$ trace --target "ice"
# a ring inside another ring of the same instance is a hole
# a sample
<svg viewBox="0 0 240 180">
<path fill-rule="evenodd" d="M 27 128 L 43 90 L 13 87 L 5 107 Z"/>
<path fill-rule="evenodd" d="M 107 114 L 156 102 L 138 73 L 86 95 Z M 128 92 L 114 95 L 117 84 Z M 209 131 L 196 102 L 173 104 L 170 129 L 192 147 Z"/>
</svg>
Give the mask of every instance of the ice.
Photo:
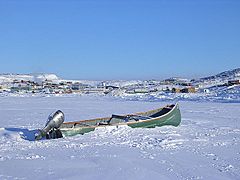
<svg viewBox="0 0 240 180">
<path fill-rule="evenodd" d="M 111 127 L 99 127 L 95 131 L 82 135 L 50 140 L 34 141 L 34 133 L 45 125 L 48 115 L 59 108 L 65 113 L 66 121 L 70 121 L 110 116 L 114 114 L 124 114 L 150 110 L 176 101 L 154 101 L 150 99 L 132 100 L 107 96 L 72 96 L 32 96 L 14 97 L 8 96 L 0 98 L 0 179 L 45 179 L 135 179 L 240 179 L 240 118 L 239 103 L 227 103 L 206 101 L 179 101 L 182 117 L 182 124 L 178 127 L 167 126 L 148 129 L 133 129 L 127 126 Z"/>
</svg>

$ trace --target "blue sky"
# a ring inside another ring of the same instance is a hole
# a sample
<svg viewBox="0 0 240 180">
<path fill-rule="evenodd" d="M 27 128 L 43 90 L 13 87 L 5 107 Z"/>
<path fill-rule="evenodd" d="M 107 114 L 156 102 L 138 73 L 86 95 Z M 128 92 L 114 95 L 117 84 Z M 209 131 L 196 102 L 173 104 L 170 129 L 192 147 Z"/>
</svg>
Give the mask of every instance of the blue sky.
<svg viewBox="0 0 240 180">
<path fill-rule="evenodd" d="M 191 77 L 197 77 L 211 75 L 226 70 L 240 67 L 240 0 L 234 0 L 111 0 L 8 0 L 0 0 L 0 73 L 36 73 L 40 72 L 55 73 L 63 78 L 74 79 L 161 79 L 174 76 Z"/>
</svg>

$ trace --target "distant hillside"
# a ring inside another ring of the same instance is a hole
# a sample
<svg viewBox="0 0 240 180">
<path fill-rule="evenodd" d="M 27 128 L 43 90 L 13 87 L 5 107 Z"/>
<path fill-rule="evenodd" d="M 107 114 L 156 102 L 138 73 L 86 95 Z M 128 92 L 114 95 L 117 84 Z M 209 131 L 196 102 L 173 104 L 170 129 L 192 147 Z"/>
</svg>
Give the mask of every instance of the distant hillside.
<svg viewBox="0 0 240 180">
<path fill-rule="evenodd" d="M 202 78 L 201 77 L 199 81 L 203 82 L 204 81 L 220 80 L 228 80 L 238 78 L 240 78 L 240 68 L 235 69 L 222 72 L 216 75 L 206 77 Z"/>
<path fill-rule="evenodd" d="M 50 74 L 38 73 L 36 74 L 0 74 L 0 83 L 5 83 L 12 82 L 15 80 L 23 80 L 28 81 L 41 82 L 47 79 L 47 80 L 51 80 L 55 82 L 62 81 L 66 81 L 79 82 L 85 84 L 96 85 L 102 82 L 100 81 L 80 80 L 65 80 L 60 78 L 56 75 L 54 74 Z M 207 87 L 207 88 L 212 86 L 219 85 L 226 83 L 230 80 L 239 79 L 240 79 L 240 68 L 239 68 L 223 72 L 215 75 L 202 78 L 194 80 L 192 80 L 192 84 L 197 86 L 198 85 L 204 88 Z M 110 85 L 122 87 L 126 86 L 135 85 L 141 84 L 147 81 L 135 80 L 114 80 L 110 81 L 104 81 L 105 85 Z M 186 80 L 179 78 L 171 78 L 166 80 L 172 81 L 175 80 L 179 82 L 182 81 L 186 81 Z"/>
<path fill-rule="evenodd" d="M 60 79 L 57 75 L 53 74 L 0 74 L 0 83 L 7 82 L 5 83 L 9 82 L 13 82 L 13 80 L 21 80 L 30 81 L 41 82 L 47 79 L 48 80 L 60 80 Z"/>
<path fill-rule="evenodd" d="M 202 78 L 198 79 L 193 82 L 194 85 L 201 85 L 203 87 L 208 87 L 216 85 L 220 85 L 228 82 L 229 80 L 240 79 L 240 68 L 236 68 L 236 69 L 225 71 L 215 75 Z"/>
</svg>

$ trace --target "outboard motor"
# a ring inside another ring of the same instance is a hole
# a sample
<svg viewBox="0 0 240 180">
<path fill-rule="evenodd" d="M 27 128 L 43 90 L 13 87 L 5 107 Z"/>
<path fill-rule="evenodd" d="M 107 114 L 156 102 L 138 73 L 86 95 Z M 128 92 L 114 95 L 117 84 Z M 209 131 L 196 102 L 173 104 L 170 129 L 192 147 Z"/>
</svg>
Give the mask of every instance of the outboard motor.
<svg viewBox="0 0 240 180">
<path fill-rule="evenodd" d="M 49 115 L 48 119 L 45 126 L 42 130 L 39 130 L 39 133 L 35 134 L 35 140 L 39 140 L 45 137 L 48 139 L 54 139 L 63 137 L 61 132 L 59 128 L 64 121 L 64 113 L 60 110 L 57 111 Z"/>
</svg>

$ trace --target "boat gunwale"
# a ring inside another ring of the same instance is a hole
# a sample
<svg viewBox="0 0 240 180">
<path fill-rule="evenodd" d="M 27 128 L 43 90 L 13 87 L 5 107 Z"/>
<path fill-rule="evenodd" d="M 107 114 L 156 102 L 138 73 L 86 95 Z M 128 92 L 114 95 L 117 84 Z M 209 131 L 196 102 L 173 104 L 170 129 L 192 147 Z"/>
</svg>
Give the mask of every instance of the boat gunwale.
<svg viewBox="0 0 240 180">
<path fill-rule="evenodd" d="M 110 126 L 123 125 L 136 124 L 142 122 L 150 122 L 155 120 L 160 119 L 170 114 L 179 107 L 178 103 L 176 103 L 172 109 L 166 113 L 160 116 L 159 116 L 152 118 L 144 120 L 140 120 L 132 122 L 118 123 L 117 123 L 106 125 L 99 126 L 99 125 L 88 126 L 76 127 L 76 128 L 74 127 L 70 128 L 72 127 L 66 128 L 68 127 L 64 127 L 62 128 L 60 127 L 61 130 L 65 130 L 69 129 L 74 130 L 72 129 L 90 128 L 103 127 Z M 81 124 L 81 123 L 99 120 L 109 119 L 111 117 L 106 117 L 104 118 L 99 118 L 87 120 L 85 120 L 74 122 L 75 121 L 71 122 L 66 122 L 62 124 Z M 148 113 L 152 111 L 156 111 L 164 108 L 168 106 L 166 104 L 166 106 L 152 110 L 144 112 L 141 112 L 135 113 L 136 115 L 141 114 Z"/>
<path fill-rule="evenodd" d="M 144 120 L 141 120 L 133 122 L 127 122 L 127 124 L 133 124 L 141 122 L 145 122 L 152 121 L 162 118 L 165 116 L 167 116 L 167 115 L 172 113 L 178 106 L 177 102 L 172 109 L 166 113 L 160 116 L 157 116 L 157 117 Z M 166 106 L 165 106 L 162 108 L 158 108 L 161 109 L 162 109 L 165 107 L 168 107 Z"/>
</svg>

